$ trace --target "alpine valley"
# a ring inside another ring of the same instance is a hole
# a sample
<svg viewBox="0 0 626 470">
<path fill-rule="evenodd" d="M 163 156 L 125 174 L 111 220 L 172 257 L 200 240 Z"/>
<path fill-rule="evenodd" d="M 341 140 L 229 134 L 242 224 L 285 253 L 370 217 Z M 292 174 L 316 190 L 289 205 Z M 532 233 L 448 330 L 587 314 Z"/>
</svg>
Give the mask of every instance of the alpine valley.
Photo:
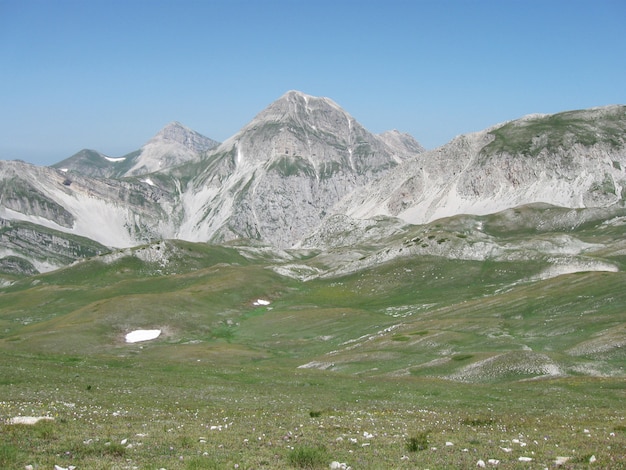
<svg viewBox="0 0 626 470">
<path fill-rule="evenodd" d="M 67 468 L 288 468 L 469 468 L 489 466 L 543 468 L 626 468 L 626 287 L 626 106 L 617 105 L 546 115 L 531 115 L 459 137 L 436 149 L 426 151 L 412 136 L 395 131 L 373 135 L 332 100 L 290 90 L 222 144 L 173 121 L 138 150 L 115 158 L 87 148 L 48 168 L 19 161 L 0 161 L 0 353 L 0 430 L 7 438 L 0 446 L 1 468 Z M 50 420 L 38 429 L 11 423 L 28 412 Z M 143 332 L 152 335 L 136 342 L 127 335 Z"/>
</svg>

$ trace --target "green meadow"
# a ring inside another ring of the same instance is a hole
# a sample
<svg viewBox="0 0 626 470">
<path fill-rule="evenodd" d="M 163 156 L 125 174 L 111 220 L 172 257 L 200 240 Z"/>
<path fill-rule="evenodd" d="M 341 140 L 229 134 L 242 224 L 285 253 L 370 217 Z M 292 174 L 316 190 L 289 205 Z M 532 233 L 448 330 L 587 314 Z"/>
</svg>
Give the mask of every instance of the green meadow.
<svg viewBox="0 0 626 470">
<path fill-rule="evenodd" d="M 611 263 L 615 271 L 583 270 L 542 277 L 555 260 L 541 251 L 544 241 L 557 239 L 564 232 L 529 230 L 522 213 L 510 213 L 504 229 L 503 215 L 483 220 L 485 232 L 507 246 L 516 245 L 518 256 L 471 260 L 442 255 L 442 248 L 482 242 L 459 218 L 444 226 L 421 228 L 389 243 L 403 248 L 403 254 L 380 263 L 366 263 L 377 251 L 363 246 L 358 257 L 334 253 L 364 264 L 361 268 L 341 271 L 339 262 L 330 267 L 329 253 L 276 253 L 256 247 L 218 246 L 169 241 L 89 259 L 58 271 L 17 280 L 0 288 L 0 468 L 143 469 L 246 469 L 337 468 L 368 469 L 524 468 L 626 468 L 626 298 L 622 226 L 585 222 L 569 233 L 595 248 L 584 255 L 592 261 Z M 161 329 L 161 335 L 153 340 L 127 344 L 125 334 L 138 329 Z M 287 267 L 291 272 L 321 270 L 337 273 L 305 280 L 282 274 Z M 33 424 L 19 424 L 19 416 L 44 418 Z"/>
</svg>

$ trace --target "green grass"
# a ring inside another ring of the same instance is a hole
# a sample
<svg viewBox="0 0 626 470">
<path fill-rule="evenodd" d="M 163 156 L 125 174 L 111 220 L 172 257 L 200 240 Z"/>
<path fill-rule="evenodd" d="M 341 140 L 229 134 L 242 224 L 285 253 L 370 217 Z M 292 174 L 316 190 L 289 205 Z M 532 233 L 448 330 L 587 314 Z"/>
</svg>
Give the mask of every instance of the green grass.
<svg viewBox="0 0 626 470">
<path fill-rule="evenodd" d="M 379 265 L 338 276 L 304 282 L 278 275 L 271 267 L 281 263 L 264 253 L 243 257 L 236 248 L 170 242 L 133 252 L 141 257 L 150 249 L 172 253 L 168 267 L 129 256 L 107 263 L 100 257 L 57 272 L 23 279 L 0 291 L 0 468 L 69 466 L 102 469 L 134 467 L 180 469 L 215 468 L 328 468 L 333 460 L 358 468 L 474 468 L 478 460 L 499 459 L 499 468 L 519 468 L 519 457 L 533 457 L 532 468 L 554 468 L 557 456 L 570 456 L 569 468 L 586 468 L 593 454 L 597 468 L 625 468 L 626 422 L 625 401 L 626 278 L 623 272 L 578 273 L 531 281 L 549 262 L 532 256 L 515 260 L 462 260 L 430 255 L 407 254 Z M 510 244 L 559 234 L 532 229 L 532 208 L 507 224 L 507 214 L 484 218 L 484 229 Z M 572 232 L 591 243 L 603 243 L 593 256 L 619 264 L 623 228 L 589 221 Z M 457 218 L 439 226 L 416 228 L 396 241 L 450 238 L 449 243 L 472 243 L 475 235 Z M 124 334 L 133 329 L 157 327 L 164 331 L 157 340 L 133 344 L 124 343 Z M 54 419 L 31 426 L 8 424 L 14 416 L 46 416 Z M 323 267 L 324 257 L 293 254 L 299 263 Z M 257 298 L 271 301 L 269 306 L 253 305 Z"/>
<path fill-rule="evenodd" d="M 293 467 L 305 469 L 327 468 L 328 464 L 327 463 L 329 459 L 328 452 L 324 446 L 318 446 L 314 447 L 308 446 L 299 446 L 288 452 L 288 461 Z"/>
<path fill-rule="evenodd" d="M 536 158 L 542 150 L 550 152 L 558 148 L 566 148 L 576 144 L 590 146 L 600 143 L 606 143 L 616 148 L 623 145 L 626 122 L 624 118 L 624 107 L 618 107 L 612 112 L 608 112 L 596 118 L 591 124 L 584 111 L 572 111 L 521 121 L 515 121 L 494 129 L 491 133 L 495 139 L 482 150 L 483 154 L 490 155 L 506 152 L 515 155 L 524 155 Z"/>
</svg>

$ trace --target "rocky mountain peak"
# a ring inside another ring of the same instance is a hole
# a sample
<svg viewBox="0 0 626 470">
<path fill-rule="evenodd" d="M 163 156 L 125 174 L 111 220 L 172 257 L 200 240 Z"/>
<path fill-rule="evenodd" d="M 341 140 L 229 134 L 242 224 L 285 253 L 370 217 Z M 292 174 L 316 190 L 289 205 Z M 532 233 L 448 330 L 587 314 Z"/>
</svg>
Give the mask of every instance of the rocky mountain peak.
<svg viewBox="0 0 626 470">
<path fill-rule="evenodd" d="M 336 103 L 331 99 L 324 97 L 317 97 L 293 90 L 286 93 L 279 98 L 262 111 L 254 118 L 253 123 L 257 121 L 267 121 L 301 125 L 305 123 L 313 128 L 321 128 L 327 130 L 328 124 L 336 124 L 341 121 L 342 126 L 348 126 L 349 121 L 355 121 L 352 117 Z"/>
<path fill-rule="evenodd" d="M 197 152 L 203 152 L 216 147 L 219 143 L 192 130 L 177 121 L 173 121 L 164 126 L 153 138 L 149 140 L 146 146 L 157 143 L 175 143 L 180 144 L 190 150 Z"/>
<path fill-rule="evenodd" d="M 200 154 L 217 147 L 219 143 L 188 128 L 175 121 L 168 124 L 143 146 L 134 159 L 134 165 L 126 172 L 124 176 L 136 176 L 166 169 L 198 158 Z"/>
<path fill-rule="evenodd" d="M 377 135 L 381 139 L 390 147 L 400 154 L 405 154 L 409 153 L 418 154 L 424 152 L 425 150 L 414 137 L 407 133 L 403 133 L 394 129 Z"/>
</svg>

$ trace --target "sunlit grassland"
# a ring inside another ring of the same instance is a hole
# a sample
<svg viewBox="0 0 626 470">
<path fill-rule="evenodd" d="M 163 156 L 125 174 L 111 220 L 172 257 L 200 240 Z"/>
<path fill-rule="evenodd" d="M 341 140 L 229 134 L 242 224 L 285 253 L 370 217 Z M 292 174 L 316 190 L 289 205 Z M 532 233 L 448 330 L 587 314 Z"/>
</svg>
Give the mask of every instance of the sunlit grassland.
<svg viewBox="0 0 626 470">
<path fill-rule="evenodd" d="M 425 257 L 406 258 L 344 276 L 303 282 L 277 275 L 269 261 L 248 261 L 231 250 L 179 244 L 180 262 L 159 266 L 128 257 L 107 263 L 97 259 L 66 270 L 23 280 L 0 292 L 0 468 L 70 466 L 93 469 L 302 468 L 310 458 L 314 467 L 327 468 L 333 460 L 357 468 L 475 468 L 478 461 L 499 460 L 497 468 L 553 468 L 558 457 L 569 457 L 566 468 L 600 468 L 626 468 L 626 381 L 624 373 L 626 331 L 624 273 L 575 273 L 537 282 L 531 278 L 544 267 L 543 262 L 478 262 Z M 164 332 L 157 340 L 132 344 L 124 343 L 124 333 L 138 328 L 160 328 Z M 55 419 L 32 425 L 8 424 L 15 416 L 46 416 Z M 186 268 L 181 248 L 197 256 Z M 267 299 L 271 305 L 253 305 L 256 299 Z"/>
</svg>

